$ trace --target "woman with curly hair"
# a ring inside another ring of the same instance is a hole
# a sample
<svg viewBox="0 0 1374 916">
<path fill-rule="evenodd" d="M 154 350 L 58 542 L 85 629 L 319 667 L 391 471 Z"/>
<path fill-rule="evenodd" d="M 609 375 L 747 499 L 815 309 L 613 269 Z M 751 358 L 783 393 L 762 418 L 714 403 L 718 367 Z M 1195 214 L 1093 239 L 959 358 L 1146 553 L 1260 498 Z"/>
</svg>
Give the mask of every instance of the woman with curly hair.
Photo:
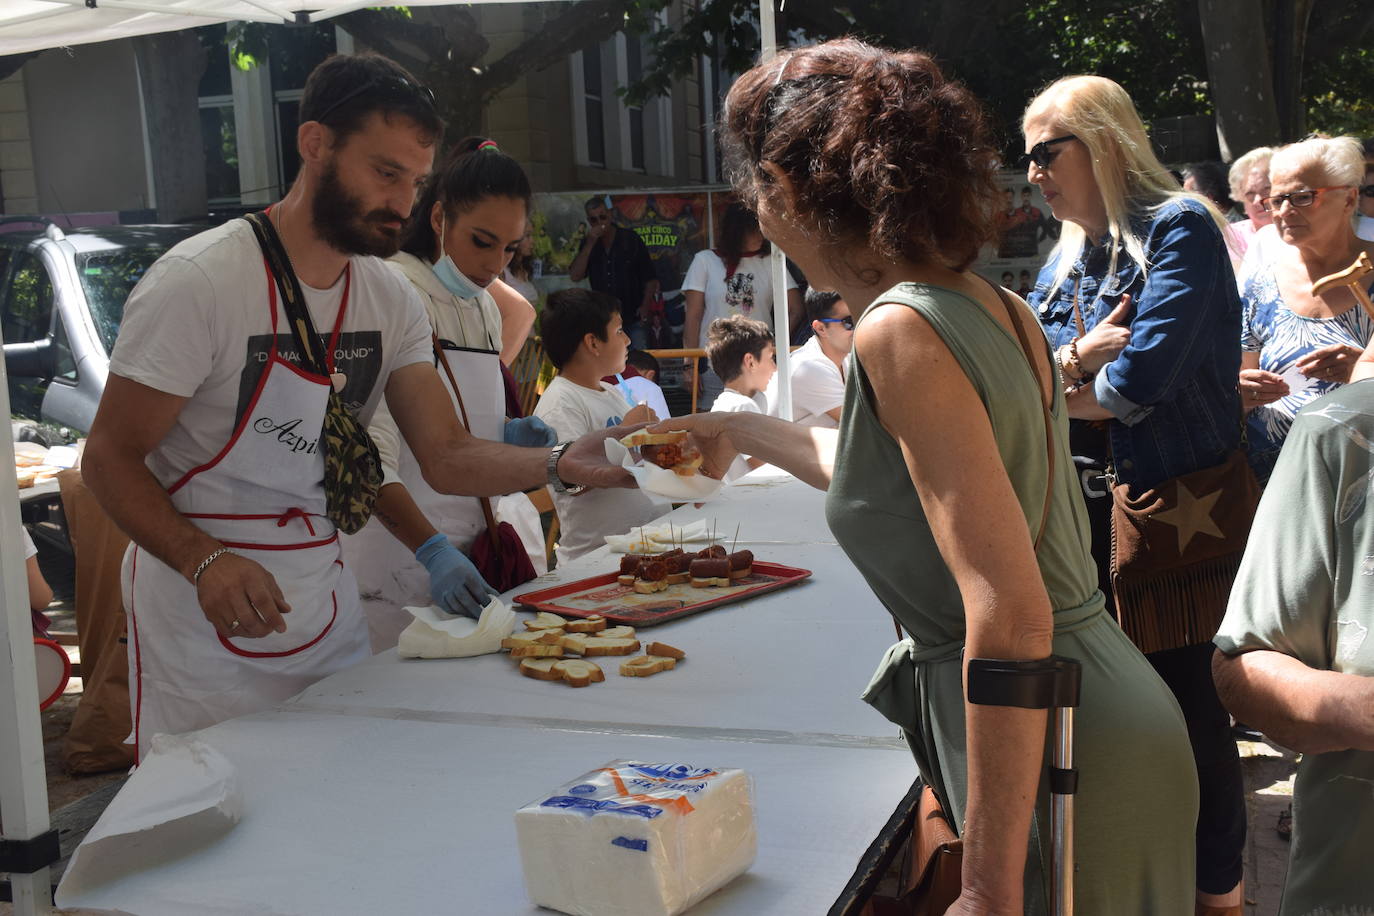
<svg viewBox="0 0 1374 916">
<path fill-rule="evenodd" d="M 1065 404 L 1051 354 L 1025 302 L 979 278 L 969 267 L 995 231 L 997 149 L 980 103 L 922 52 L 886 52 L 848 38 L 784 54 L 742 75 L 729 92 L 721 123 L 736 192 L 756 212 L 765 235 L 785 250 L 817 287 L 835 290 L 859 314 L 840 429 L 802 427 L 754 414 L 704 414 L 663 424 L 695 431 L 714 473 L 740 452 L 781 466 L 828 493 L 825 514 L 836 539 L 890 613 L 912 635 L 890 648 L 864 697 L 903 729 L 923 776 L 940 797 L 964 841 L 963 894 L 951 913 L 1045 913 L 1049 903 L 1045 711 L 967 704 L 964 695 L 964 658 L 1040 660 L 1054 653 L 1081 661 L 1083 702 L 1076 715 L 1075 756 L 1083 776 L 1077 800 L 1075 894 L 1080 912 L 1098 914 L 1178 914 L 1192 911 L 1196 784 L 1184 722 L 1166 686 L 1105 612 L 1089 550 L 1087 523 L 1068 446 Z"/>
</svg>

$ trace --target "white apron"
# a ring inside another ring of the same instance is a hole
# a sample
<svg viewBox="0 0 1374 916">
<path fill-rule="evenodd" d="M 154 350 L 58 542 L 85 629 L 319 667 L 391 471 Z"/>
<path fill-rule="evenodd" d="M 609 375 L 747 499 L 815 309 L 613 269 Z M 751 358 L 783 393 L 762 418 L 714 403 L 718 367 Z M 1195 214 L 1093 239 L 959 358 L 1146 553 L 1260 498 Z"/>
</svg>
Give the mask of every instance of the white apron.
<svg viewBox="0 0 1374 916">
<path fill-rule="evenodd" d="M 270 273 L 267 280 L 274 338 L 267 366 L 242 419 L 222 451 L 210 462 L 190 471 L 167 490 L 175 507 L 195 525 L 237 553 L 258 562 L 273 575 L 292 611 L 283 616 L 288 630 L 257 639 L 220 637 L 201 610 L 195 589 L 182 575 L 131 543 L 121 569 L 128 626 L 133 740 L 142 756 L 155 733 L 182 733 L 269 707 L 296 694 L 314 682 L 368 657 L 367 632 L 352 574 L 343 565 L 337 530 L 327 519 L 320 438 L 330 382 L 280 359 L 276 348 L 277 294 Z M 351 276 L 346 275 L 344 293 L 327 352 L 332 355 L 348 303 Z"/>
<path fill-rule="evenodd" d="M 375 516 L 359 533 L 342 538 L 346 565 L 356 573 L 374 652 L 395 647 L 400 633 L 413 619 L 401 609 L 406 606 L 425 606 L 432 603 L 428 573 L 412 554 Z M 502 442 L 505 419 L 505 392 L 498 351 L 455 347 L 445 342 L 442 352 L 462 392 L 464 404 L 474 437 Z M 425 481 L 418 462 L 408 445 L 402 439 L 398 461 L 399 478 L 425 517 L 459 550 L 469 555 L 477 537 L 485 531 L 486 523 L 478 498 L 437 493 Z M 493 509 L 499 521 L 510 522 L 526 545 L 533 529 L 533 542 L 539 545 L 539 558 L 543 562 L 542 533 L 538 513 L 525 495 L 519 493 L 493 500 Z M 461 421 L 462 417 L 446 373 L 438 373 Z"/>
</svg>

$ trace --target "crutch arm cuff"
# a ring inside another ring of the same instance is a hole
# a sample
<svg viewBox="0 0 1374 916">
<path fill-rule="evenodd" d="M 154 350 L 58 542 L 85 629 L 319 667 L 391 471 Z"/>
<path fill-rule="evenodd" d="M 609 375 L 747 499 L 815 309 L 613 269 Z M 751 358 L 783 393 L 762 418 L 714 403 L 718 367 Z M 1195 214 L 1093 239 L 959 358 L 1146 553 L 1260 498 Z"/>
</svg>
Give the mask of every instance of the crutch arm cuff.
<svg viewBox="0 0 1374 916">
<path fill-rule="evenodd" d="M 1079 706 L 1081 667 L 1077 660 L 1058 656 L 1051 656 L 1043 659 L 1017 660 L 973 658 L 967 662 L 967 699 L 970 704 L 1040 709 Z"/>
</svg>

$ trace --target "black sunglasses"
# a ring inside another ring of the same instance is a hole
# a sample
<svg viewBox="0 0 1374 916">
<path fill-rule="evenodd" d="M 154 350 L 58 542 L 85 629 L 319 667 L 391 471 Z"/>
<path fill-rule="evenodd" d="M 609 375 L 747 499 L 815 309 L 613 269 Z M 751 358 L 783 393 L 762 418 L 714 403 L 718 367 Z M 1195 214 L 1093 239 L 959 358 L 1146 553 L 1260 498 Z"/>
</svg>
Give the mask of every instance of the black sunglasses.
<svg viewBox="0 0 1374 916">
<path fill-rule="evenodd" d="M 373 78 L 346 93 L 328 105 L 311 119 L 322 123 L 329 115 L 348 103 L 368 93 L 386 94 L 394 98 L 419 99 L 432 110 L 437 110 L 435 95 L 428 86 L 397 75 Z"/>
<path fill-rule="evenodd" d="M 1027 171 L 1032 163 L 1042 169 L 1049 168 L 1054 159 L 1059 155 L 1059 151 L 1051 150 L 1052 146 L 1078 139 L 1075 135 L 1070 134 L 1036 143 L 1031 149 L 1016 160 L 1017 168 L 1022 171 Z"/>
<path fill-rule="evenodd" d="M 1368 184 L 1370 185 L 1365 185 L 1359 188 L 1359 193 L 1361 197 L 1370 198 L 1374 198 L 1374 184 Z"/>
</svg>

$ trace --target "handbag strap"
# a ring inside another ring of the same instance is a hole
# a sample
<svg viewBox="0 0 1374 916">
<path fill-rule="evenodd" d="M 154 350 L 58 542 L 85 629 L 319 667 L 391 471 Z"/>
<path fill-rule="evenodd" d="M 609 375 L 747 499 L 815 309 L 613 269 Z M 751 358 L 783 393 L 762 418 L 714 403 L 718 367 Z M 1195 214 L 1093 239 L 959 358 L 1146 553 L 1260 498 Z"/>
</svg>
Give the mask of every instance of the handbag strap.
<svg viewBox="0 0 1374 916">
<path fill-rule="evenodd" d="M 472 432 L 459 385 L 445 357 L 437 334 L 432 332 L 432 344 L 437 362 L 442 368 L 453 390 L 465 428 Z M 493 550 L 499 559 L 501 551 L 501 545 L 498 527 L 489 497 L 479 496 L 479 500 L 487 526 L 487 531 Z"/>
<path fill-rule="evenodd" d="M 1041 404 L 1045 430 L 1047 459 L 1047 485 L 1040 526 L 1033 541 L 1033 549 L 1037 554 L 1046 529 L 1053 493 L 1055 465 L 1054 427 L 1051 409 L 1054 395 L 1053 381 L 1051 385 L 1048 404 L 1034 360 L 1034 351 L 1009 297 L 1003 288 L 987 281 L 994 290 L 1005 309 L 1036 382 L 1038 398 Z M 905 638 L 901 625 L 894 616 L 893 620 L 899 640 Z"/>
<path fill-rule="evenodd" d="M 323 377 L 331 374 L 325 355 L 329 350 L 317 331 L 308 310 L 305 306 L 303 293 L 289 257 L 266 211 L 249 213 L 243 217 L 252 227 L 280 293 L 292 333 L 307 368 Z"/>
</svg>

